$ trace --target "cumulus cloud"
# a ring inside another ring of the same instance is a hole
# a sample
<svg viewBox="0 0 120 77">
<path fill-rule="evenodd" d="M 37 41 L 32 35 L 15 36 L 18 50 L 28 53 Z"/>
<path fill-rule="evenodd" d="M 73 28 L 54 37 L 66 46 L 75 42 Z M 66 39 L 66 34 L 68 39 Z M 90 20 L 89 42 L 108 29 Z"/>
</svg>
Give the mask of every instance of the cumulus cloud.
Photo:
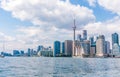
<svg viewBox="0 0 120 77">
<path fill-rule="evenodd" d="M 112 12 L 117 14 L 120 15 L 120 9 L 118 8 L 120 3 L 120 0 L 113 0 L 115 1 L 111 0 L 98 0 L 99 5 L 110 11 L 112 11 Z"/>
<path fill-rule="evenodd" d="M 29 27 L 25 28 L 27 27 L 25 27 L 18 29 L 18 32 L 21 33 L 17 36 L 19 40 L 20 37 L 23 37 L 22 40 L 25 41 L 26 45 L 28 43 L 34 44 L 38 44 L 41 43 L 39 42 L 44 43 L 45 46 L 45 42 L 43 41 L 49 42 L 50 44 L 51 40 L 53 43 L 54 40 L 58 40 L 63 41 L 61 40 L 65 39 L 63 40 L 71 38 L 71 31 L 64 29 L 60 29 L 53 26 L 54 27 L 49 27 L 49 29 L 45 31 L 46 30 L 41 30 L 40 27 L 36 26 L 33 26 Z M 47 42 L 46 45 L 48 44 Z M 27 37 L 24 37 L 25 36 Z"/>
<path fill-rule="evenodd" d="M 95 6 L 97 3 L 100 7 L 101 6 L 105 9 L 119 15 L 120 17 L 120 9 L 118 8 L 120 3 L 120 0 L 113 0 L 115 1 L 111 0 L 87 0 L 90 6 Z"/>
<path fill-rule="evenodd" d="M 74 5 L 69 2 L 69 0 L 65 1 L 59 0 L 50 0 L 52 1 L 46 0 L 5 0 L 1 1 L 1 8 L 2 8 L 7 11 L 11 12 L 14 17 L 19 19 L 25 21 L 25 20 L 30 21 L 35 25 L 39 25 L 43 27 L 43 26 L 47 27 L 48 26 L 55 26 L 59 28 L 70 29 L 73 23 L 72 22 L 74 17 L 79 21 L 78 25 L 84 25 L 90 22 L 94 22 L 95 20 L 95 16 L 93 15 L 93 11 L 89 9 L 86 7 L 85 7 L 78 5 Z"/>
<path fill-rule="evenodd" d="M 58 40 L 63 41 L 67 39 L 72 39 L 73 32 L 72 31 L 73 20 L 75 17 L 76 21 L 77 29 L 82 28 L 88 30 L 89 37 L 90 36 L 96 36 L 100 34 L 102 34 L 106 35 L 106 39 L 110 41 L 111 41 L 111 34 L 115 32 L 120 33 L 120 28 L 119 26 L 120 20 L 119 16 L 115 17 L 112 19 L 102 22 L 95 22 L 96 19 L 94 15 L 92 10 L 86 7 L 78 5 L 74 5 L 69 2 L 69 0 L 1 0 L 0 7 L 5 10 L 11 13 L 13 17 L 14 17 L 21 20 L 22 21 L 28 21 L 32 23 L 32 26 L 26 27 L 28 26 L 21 26 L 21 27 L 17 29 L 17 34 L 15 37 L 15 39 L 9 36 L 5 36 L 6 38 L 11 40 L 12 41 L 7 43 L 9 48 L 15 49 L 15 48 L 19 49 L 28 48 L 28 47 L 33 48 L 38 46 L 36 45 L 42 44 L 48 46 L 48 45 L 52 45 L 54 40 Z M 113 11 L 111 12 L 116 13 L 119 15 L 120 15 L 120 10 L 117 8 L 119 7 L 118 4 L 120 3 L 118 0 L 110 2 L 110 0 L 88 0 L 90 6 L 95 6 L 97 2 L 100 6 L 101 6 L 108 10 Z M 77 30 L 77 33 L 81 33 L 81 31 L 79 30 Z M 1 36 L 3 34 L 0 34 L 0 38 Z"/>
<path fill-rule="evenodd" d="M 20 19 L 22 21 L 27 21 L 32 23 L 32 26 L 26 27 L 27 26 L 22 26 L 17 29 L 17 34 L 15 37 L 15 41 L 11 41 L 11 43 L 6 43 L 10 46 L 7 47 L 14 49 L 14 48 L 21 49 L 22 47 L 25 49 L 29 47 L 32 48 L 37 47 L 37 45 L 42 44 L 47 46 L 50 45 L 52 46 L 53 42 L 53 41 L 58 40 L 63 41 L 67 39 L 72 39 L 72 34 L 73 34 L 71 30 L 73 25 L 73 19 L 75 18 L 77 23 L 76 24 L 78 28 L 89 23 L 90 22 L 95 22 L 95 17 L 92 10 L 86 7 L 78 5 L 74 5 L 69 2 L 69 0 L 1 0 L 0 5 L 0 7 L 6 11 L 10 12 L 14 18 Z"/>
</svg>

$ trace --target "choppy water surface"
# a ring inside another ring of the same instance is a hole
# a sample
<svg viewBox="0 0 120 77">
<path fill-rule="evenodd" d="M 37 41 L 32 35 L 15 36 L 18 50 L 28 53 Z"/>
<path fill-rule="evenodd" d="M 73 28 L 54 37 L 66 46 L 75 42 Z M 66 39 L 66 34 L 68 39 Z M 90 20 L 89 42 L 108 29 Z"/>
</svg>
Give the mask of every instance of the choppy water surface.
<svg viewBox="0 0 120 77">
<path fill-rule="evenodd" d="M 6 57 L 4 58 L 0 58 L 0 77 L 120 77 L 120 59 L 118 58 L 114 59 L 110 58 L 78 58 L 56 58 L 38 57 Z"/>
</svg>

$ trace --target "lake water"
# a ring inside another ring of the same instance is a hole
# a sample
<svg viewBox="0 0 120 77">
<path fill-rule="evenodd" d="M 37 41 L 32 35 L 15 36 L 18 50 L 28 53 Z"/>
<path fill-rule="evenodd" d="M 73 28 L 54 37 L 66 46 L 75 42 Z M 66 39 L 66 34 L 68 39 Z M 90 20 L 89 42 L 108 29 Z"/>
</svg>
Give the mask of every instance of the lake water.
<svg viewBox="0 0 120 77">
<path fill-rule="evenodd" d="M 0 77 L 120 77 L 120 59 L 118 58 L 86 58 L 58 58 L 40 57 L 6 57 L 4 58 L 0 58 Z"/>
</svg>

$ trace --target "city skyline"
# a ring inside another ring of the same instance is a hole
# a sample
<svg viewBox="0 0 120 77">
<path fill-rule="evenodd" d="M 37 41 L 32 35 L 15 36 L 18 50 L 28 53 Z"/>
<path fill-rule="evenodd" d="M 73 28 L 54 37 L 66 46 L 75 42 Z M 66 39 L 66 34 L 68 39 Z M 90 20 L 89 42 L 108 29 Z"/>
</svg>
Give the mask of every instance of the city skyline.
<svg viewBox="0 0 120 77">
<path fill-rule="evenodd" d="M 110 42 L 104 38 L 107 38 L 103 35 L 99 35 L 96 37 L 93 36 L 88 39 L 87 36 L 88 38 L 87 34 L 88 34 L 87 30 L 83 30 L 83 34 L 78 34 L 77 36 L 79 37 L 76 39 L 74 38 L 75 36 L 75 34 L 73 35 L 73 40 L 69 40 L 67 39 L 63 41 L 61 41 L 55 40 L 53 44 L 53 49 L 51 46 L 47 47 L 46 47 L 42 45 L 38 45 L 37 49 L 28 48 L 27 51 L 21 50 L 13 50 L 13 54 L 9 53 L 4 52 L 6 51 L 1 52 L 1 55 L 3 56 L 7 56 L 22 57 L 20 56 L 26 57 L 24 56 L 29 57 L 38 57 L 42 56 L 47 57 L 92 57 L 90 58 L 95 57 L 120 57 L 120 47 L 118 41 L 119 43 L 119 35 L 117 33 L 113 33 L 111 36 L 112 40 L 112 48 L 110 48 Z M 73 33 L 75 33 L 75 32 L 74 30 Z M 95 38 L 97 39 L 94 39 Z"/>
<path fill-rule="evenodd" d="M 110 2 L 110 0 L 56 0 L 51 0 L 51 2 L 48 1 L 50 0 L 42 0 L 44 1 L 36 0 L 25 0 L 27 1 L 21 0 L 13 0 L 15 1 L 9 0 L 0 0 L 0 39 L 0 49 L 2 52 L 3 48 L 3 44 L 5 44 L 5 51 L 11 51 L 15 49 L 22 50 L 20 49 L 27 50 L 27 48 L 31 48 L 35 49 L 38 45 L 51 46 L 53 46 L 53 41 L 56 40 L 64 41 L 65 40 L 73 40 L 73 31 L 72 29 L 74 17 L 76 20 L 76 25 L 77 27 L 76 34 L 81 34 L 83 29 L 88 31 L 88 35 L 89 37 L 93 36 L 97 36 L 101 34 L 105 35 L 107 40 L 111 42 L 111 34 L 116 33 L 120 34 L 120 29 L 119 25 L 120 21 L 120 10 L 116 9 L 119 5 L 120 1 L 114 1 L 114 3 Z"/>
</svg>

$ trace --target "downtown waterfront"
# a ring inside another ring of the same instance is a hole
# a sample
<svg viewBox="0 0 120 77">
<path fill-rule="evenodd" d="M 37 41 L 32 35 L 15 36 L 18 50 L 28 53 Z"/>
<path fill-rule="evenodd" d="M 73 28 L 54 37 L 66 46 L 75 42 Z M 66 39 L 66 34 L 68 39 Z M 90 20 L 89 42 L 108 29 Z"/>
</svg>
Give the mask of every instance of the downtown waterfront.
<svg viewBox="0 0 120 77">
<path fill-rule="evenodd" d="M 76 58 L 66 57 L 68 58 L 60 57 L 55 58 L 53 57 L 6 57 L 4 58 L 0 58 L 0 77 L 119 77 L 120 75 L 119 70 L 120 72 L 120 59 L 118 58 Z"/>
</svg>

